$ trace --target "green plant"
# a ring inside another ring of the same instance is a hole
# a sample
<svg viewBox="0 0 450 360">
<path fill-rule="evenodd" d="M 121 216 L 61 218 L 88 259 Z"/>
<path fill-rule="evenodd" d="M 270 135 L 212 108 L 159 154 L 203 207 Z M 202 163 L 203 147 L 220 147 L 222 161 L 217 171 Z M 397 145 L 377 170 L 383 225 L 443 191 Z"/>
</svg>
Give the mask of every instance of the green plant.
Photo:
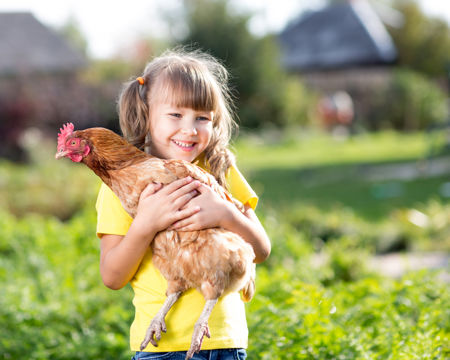
<svg viewBox="0 0 450 360">
<path fill-rule="evenodd" d="M 399 130 L 415 131 L 428 128 L 428 127 L 445 122 L 448 118 L 447 99 L 446 94 L 433 82 L 422 75 L 410 70 L 398 69 L 394 71 L 392 80 L 386 89 L 381 90 L 377 97 L 379 102 L 374 108 L 373 117 L 375 118 L 373 123 L 378 129 L 383 128 L 393 128 Z"/>
<path fill-rule="evenodd" d="M 441 359 L 450 353 L 446 345 L 449 339 L 449 323 L 448 318 L 450 301 L 445 283 L 439 281 L 432 273 L 416 273 L 397 281 L 373 277 L 366 278 L 353 283 L 339 283 L 327 289 L 317 284 L 310 284 L 292 279 L 291 273 L 279 268 L 274 271 L 258 270 L 258 295 L 249 305 L 249 317 L 250 337 L 249 358 L 268 359 L 316 359 L 320 360 L 333 359 Z"/>
<path fill-rule="evenodd" d="M 114 359 L 128 357 L 127 342 L 128 327 L 132 316 L 131 301 L 129 289 L 115 293 L 107 289 L 102 285 L 98 269 L 98 241 L 95 237 L 95 212 L 92 210 L 83 212 L 65 224 L 54 218 L 44 218 L 33 214 L 18 220 L 2 210 L 0 218 L 0 281 L 2 285 L 2 295 L 0 299 L 0 317 L 2 321 L 2 337 L 0 341 L 0 359 L 6 359 L 24 356 L 30 359 Z"/>
</svg>

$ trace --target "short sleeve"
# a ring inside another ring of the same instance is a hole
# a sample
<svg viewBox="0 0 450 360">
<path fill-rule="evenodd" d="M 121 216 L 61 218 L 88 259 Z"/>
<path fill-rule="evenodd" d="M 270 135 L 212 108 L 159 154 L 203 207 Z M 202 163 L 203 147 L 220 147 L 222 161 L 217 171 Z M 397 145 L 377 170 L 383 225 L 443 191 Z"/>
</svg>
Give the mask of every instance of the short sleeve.
<svg viewBox="0 0 450 360">
<path fill-rule="evenodd" d="M 237 168 L 237 167 L 232 165 L 228 170 L 226 175 L 226 179 L 230 192 L 234 198 L 238 200 L 245 205 L 249 205 L 253 210 L 256 208 L 258 201 L 258 197 L 254 191 L 250 186 L 244 177 Z"/>
<path fill-rule="evenodd" d="M 126 234 L 133 220 L 131 217 L 123 208 L 120 201 L 108 186 L 103 183 L 102 184 L 99 191 L 96 204 L 97 216 L 97 235 L 100 239 L 103 234 L 127 235 Z"/>
</svg>

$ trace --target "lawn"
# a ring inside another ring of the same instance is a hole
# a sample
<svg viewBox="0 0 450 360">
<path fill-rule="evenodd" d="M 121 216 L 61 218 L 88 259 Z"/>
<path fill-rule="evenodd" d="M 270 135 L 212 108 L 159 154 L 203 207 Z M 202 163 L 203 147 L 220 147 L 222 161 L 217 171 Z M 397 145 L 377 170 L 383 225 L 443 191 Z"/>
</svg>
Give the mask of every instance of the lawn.
<svg viewBox="0 0 450 360">
<path fill-rule="evenodd" d="M 444 189 L 449 186 L 450 174 L 446 172 L 436 176 L 428 176 L 422 169 L 431 161 L 428 157 L 431 146 L 426 134 L 422 133 L 403 135 L 389 132 L 376 134 L 356 136 L 345 141 L 324 135 L 309 137 L 300 134 L 297 141 L 292 140 L 293 134 L 287 139 L 272 143 L 261 139 L 247 138 L 236 143 L 236 150 L 239 164 L 261 198 L 261 206 L 284 208 L 294 205 L 309 205 L 317 207 L 326 213 L 338 208 L 347 207 L 369 221 L 382 221 L 397 209 L 419 206 L 434 200 L 448 203 L 450 195 Z M 406 178 L 407 174 L 397 171 L 401 167 L 418 175 Z"/>
</svg>

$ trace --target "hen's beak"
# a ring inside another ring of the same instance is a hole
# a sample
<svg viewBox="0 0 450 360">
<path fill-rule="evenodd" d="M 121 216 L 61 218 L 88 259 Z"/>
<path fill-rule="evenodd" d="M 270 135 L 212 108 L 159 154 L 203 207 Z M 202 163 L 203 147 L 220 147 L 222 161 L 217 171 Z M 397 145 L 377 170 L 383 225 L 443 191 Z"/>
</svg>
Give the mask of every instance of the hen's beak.
<svg viewBox="0 0 450 360">
<path fill-rule="evenodd" d="M 63 151 L 62 149 L 55 154 L 55 159 L 59 159 L 64 157 L 70 152 L 66 151 Z"/>
</svg>

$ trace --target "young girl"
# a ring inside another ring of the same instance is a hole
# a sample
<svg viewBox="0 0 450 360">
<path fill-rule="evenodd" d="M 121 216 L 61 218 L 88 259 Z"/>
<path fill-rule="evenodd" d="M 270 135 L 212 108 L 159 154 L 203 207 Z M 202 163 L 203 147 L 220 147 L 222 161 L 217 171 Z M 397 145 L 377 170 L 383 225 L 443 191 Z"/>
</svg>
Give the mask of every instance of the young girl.
<svg viewBox="0 0 450 360">
<path fill-rule="evenodd" d="M 155 156 L 166 159 L 180 159 L 196 163 L 208 171 L 239 200 L 245 205 L 245 213 L 240 212 L 233 204 L 222 199 L 206 186 L 189 178 L 181 179 L 163 187 L 159 184 L 150 184 L 142 193 L 134 221 L 125 211 L 117 198 L 104 183 L 100 190 L 96 206 L 98 214 L 97 234 L 101 240 L 100 272 L 105 285 L 112 289 L 119 289 L 130 282 L 134 292 L 135 317 L 130 332 L 131 349 L 137 352 L 133 359 L 183 359 L 190 346 L 192 331 L 204 304 L 203 296 L 193 288 L 185 292 L 166 316 L 167 333 L 162 335 L 157 347 L 149 344 L 143 353 L 139 351 L 148 326 L 164 302 L 167 282 L 152 264 L 150 244 L 157 233 L 168 228 L 184 231 L 191 231 L 214 227 L 221 227 L 238 234 L 253 247 L 257 263 L 264 261 L 270 253 L 270 242 L 254 211 L 258 198 L 235 166 L 232 155 L 227 149 L 234 124 L 230 111 L 231 103 L 226 85 L 227 72 L 213 57 L 199 52 L 184 53 L 180 51 L 170 51 L 156 58 L 147 65 L 142 76 L 126 84 L 119 99 L 119 115 L 121 128 L 126 138 L 132 143 Z M 208 321 L 211 339 L 204 338 L 201 353 L 195 354 L 194 359 L 245 359 L 248 335 L 244 305 L 238 293 L 229 293 L 220 298 Z"/>
</svg>

